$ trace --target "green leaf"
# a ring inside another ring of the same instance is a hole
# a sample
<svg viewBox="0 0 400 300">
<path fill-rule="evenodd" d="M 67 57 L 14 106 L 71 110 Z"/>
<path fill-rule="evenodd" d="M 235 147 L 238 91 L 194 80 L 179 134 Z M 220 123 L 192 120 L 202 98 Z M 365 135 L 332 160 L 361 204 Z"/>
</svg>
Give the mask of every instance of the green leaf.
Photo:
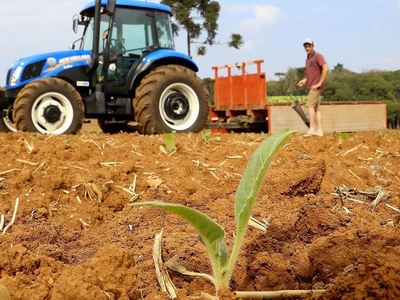
<svg viewBox="0 0 400 300">
<path fill-rule="evenodd" d="M 165 133 L 164 139 L 165 145 L 167 149 L 171 152 L 176 151 L 177 148 L 176 148 L 174 135 L 170 133 L 166 134 Z"/>
<path fill-rule="evenodd" d="M 340 138 L 344 141 L 349 140 L 350 137 L 348 133 L 340 133 Z"/>
<path fill-rule="evenodd" d="M 228 43 L 228 46 L 233 48 L 238 49 L 242 46 L 243 46 L 244 42 L 242 36 L 239 34 L 232 33 L 231 35 L 231 39 Z"/>
<path fill-rule="evenodd" d="M 220 270 L 224 272 L 224 270 L 226 270 L 228 263 L 228 253 L 227 248 L 225 243 L 220 243 L 219 248 L 219 266 Z"/>
<path fill-rule="evenodd" d="M 239 184 L 235 197 L 235 216 L 237 224 L 237 228 L 238 238 L 244 235 L 253 207 L 266 173 L 276 153 L 284 142 L 287 140 L 294 131 L 290 131 L 285 129 L 267 138 L 256 150 L 250 158 L 249 162 Z"/>
<path fill-rule="evenodd" d="M 217 223 L 204 214 L 196 210 L 182 205 L 157 202 L 139 202 L 139 203 L 128 204 L 132 206 L 150 206 L 162 209 L 169 212 L 173 213 L 189 222 L 198 232 L 202 243 L 203 243 L 208 250 L 212 260 L 214 268 L 218 268 L 218 265 L 226 263 L 226 246 L 223 241 L 225 233 L 224 229 Z"/>
<path fill-rule="evenodd" d="M 69 144 L 73 141 L 72 137 L 71 139 L 65 140 L 63 140 L 64 145 L 65 144 Z"/>
</svg>

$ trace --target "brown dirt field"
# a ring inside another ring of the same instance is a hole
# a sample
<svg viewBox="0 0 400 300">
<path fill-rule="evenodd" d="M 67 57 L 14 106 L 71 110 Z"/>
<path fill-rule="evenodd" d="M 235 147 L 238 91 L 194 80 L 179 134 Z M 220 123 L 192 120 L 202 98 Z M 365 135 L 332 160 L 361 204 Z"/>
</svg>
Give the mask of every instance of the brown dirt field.
<svg viewBox="0 0 400 300">
<path fill-rule="evenodd" d="M 168 155 L 159 150 L 164 143 L 164 135 L 146 136 L 125 133 L 110 135 L 86 127 L 82 134 L 74 136 L 58 136 L 27 133 L 0 133 L 0 215 L 5 215 L 0 240 L 0 284 L 8 288 L 11 300 L 24 299 L 105 299 L 170 299 L 161 290 L 156 277 L 152 253 L 155 235 L 163 229 L 162 256 L 164 262 L 177 254 L 187 270 L 211 274 L 207 253 L 193 228 L 181 219 L 155 208 L 129 206 L 128 203 L 154 200 L 187 205 L 208 215 L 225 228 L 228 251 L 232 248 L 235 234 L 234 207 L 235 192 L 250 156 L 269 134 L 236 133 L 224 134 L 212 133 L 206 142 L 200 134 L 175 134 L 177 152 Z M 278 152 L 267 174 L 252 214 L 258 221 L 268 220 L 270 224 L 266 232 L 249 226 L 230 284 L 231 291 L 265 291 L 311 289 L 327 289 L 320 299 L 400 299 L 400 171 L 400 131 L 379 131 L 344 134 L 328 134 L 322 137 L 305 137 L 295 133 Z M 192 277 L 169 271 L 170 276 L 177 289 L 180 300 L 197 299 L 201 292 L 216 295 L 213 285 L 205 279 Z M 335 173 L 348 213 L 340 209 Z M 17 197 L 19 202 L 14 224 L 5 229 L 12 219 Z M 229 294 L 220 299 L 234 299 Z"/>
</svg>

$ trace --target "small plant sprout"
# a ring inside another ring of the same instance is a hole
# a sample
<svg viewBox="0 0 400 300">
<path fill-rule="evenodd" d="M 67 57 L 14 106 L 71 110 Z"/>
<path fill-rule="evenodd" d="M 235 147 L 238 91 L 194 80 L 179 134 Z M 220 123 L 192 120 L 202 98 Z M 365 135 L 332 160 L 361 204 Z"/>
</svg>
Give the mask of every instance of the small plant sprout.
<svg viewBox="0 0 400 300">
<path fill-rule="evenodd" d="M 340 137 L 342 141 L 345 141 L 350 139 L 350 137 L 348 133 L 340 133 Z"/>
<path fill-rule="evenodd" d="M 162 145 L 160 145 L 160 151 L 166 154 L 167 154 L 167 151 L 165 149 L 165 148 L 171 153 L 175 152 L 177 149 L 175 142 L 175 138 L 173 133 L 169 133 L 164 135 L 164 139 L 165 147 Z"/>
<path fill-rule="evenodd" d="M 203 138 L 203 142 L 207 144 L 208 144 L 211 139 L 210 140 L 210 135 L 213 133 L 209 131 L 206 131 L 208 132 L 202 131 L 200 132 L 199 133 L 202 138 Z M 214 140 L 219 141 L 221 140 L 221 137 L 219 136 L 215 136 L 217 137 L 213 137 Z"/>
<path fill-rule="evenodd" d="M 240 250 L 251 215 L 252 210 L 256 200 L 266 173 L 275 155 L 284 142 L 288 140 L 293 131 L 285 129 L 270 136 L 262 142 L 250 158 L 248 164 L 239 184 L 235 197 L 235 204 L 234 211 L 237 228 L 236 235 L 236 239 L 232 251 L 229 256 L 226 244 L 224 241 L 225 233 L 224 229 L 217 223 L 204 214 L 191 208 L 182 205 L 156 202 L 147 202 L 128 204 L 134 206 L 150 206 L 162 209 L 170 212 L 181 217 L 191 224 L 198 232 L 201 243 L 207 248 L 211 261 L 213 272 L 213 276 L 208 276 L 202 273 L 200 276 L 208 278 L 214 283 L 217 293 L 222 286 L 228 286 L 232 276 L 234 266 Z M 174 259 L 173 263 L 175 269 L 183 273 L 192 275 L 193 272 L 189 272 Z"/>
<path fill-rule="evenodd" d="M 73 138 L 69 138 L 71 139 L 63 140 L 64 145 L 65 144 L 70 144 L 73 140 Z"/>
<path fill-rule="evenodd" d="M 209 137 L 211 134 L 211 132 L 207 131 L 208 132 L 202 131 L 198 133 L 200 134 L 200 135 L 203 139 L 204 143 L 208 144 L 209 142 Z"/>
</svg>

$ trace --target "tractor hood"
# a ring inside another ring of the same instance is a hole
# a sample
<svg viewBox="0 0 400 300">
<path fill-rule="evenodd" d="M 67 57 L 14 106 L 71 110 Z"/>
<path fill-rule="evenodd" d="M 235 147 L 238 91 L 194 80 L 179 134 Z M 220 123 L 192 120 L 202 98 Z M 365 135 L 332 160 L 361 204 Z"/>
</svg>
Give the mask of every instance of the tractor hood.
<svg viewBox="0 0 400 300">
<path fill-rule="evenodd" d="M 63 70 L 81 66 L 87 66 L 91 60 L 91 51 L 85 50 L 67 50 L 65 51 L 53 52 L 31 56 L 20 59 L 13 64 L 7 75 L 6 88 L 7 90 L 17 88 L 23 86 L 37 78 L 48 77 L 54 77 Z"/>
</svg>

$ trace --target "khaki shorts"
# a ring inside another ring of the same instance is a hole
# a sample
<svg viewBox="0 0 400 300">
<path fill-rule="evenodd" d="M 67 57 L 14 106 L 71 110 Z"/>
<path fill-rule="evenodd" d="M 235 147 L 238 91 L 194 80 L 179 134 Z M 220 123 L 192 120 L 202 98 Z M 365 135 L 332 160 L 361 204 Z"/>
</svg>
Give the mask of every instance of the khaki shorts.
<svg viewBox="0 0 400 300">
<path fill-rule="evenodd" d="M 318 90 L 311 90 L 309 91 L 307 101 L 305 105 L 307 107 L 313 107 L 315 108 L 315 112 L 319 110 L 320 102 L 320 97 L 322 90 L 320 89 L 316 89 Z"/>
</svg>

